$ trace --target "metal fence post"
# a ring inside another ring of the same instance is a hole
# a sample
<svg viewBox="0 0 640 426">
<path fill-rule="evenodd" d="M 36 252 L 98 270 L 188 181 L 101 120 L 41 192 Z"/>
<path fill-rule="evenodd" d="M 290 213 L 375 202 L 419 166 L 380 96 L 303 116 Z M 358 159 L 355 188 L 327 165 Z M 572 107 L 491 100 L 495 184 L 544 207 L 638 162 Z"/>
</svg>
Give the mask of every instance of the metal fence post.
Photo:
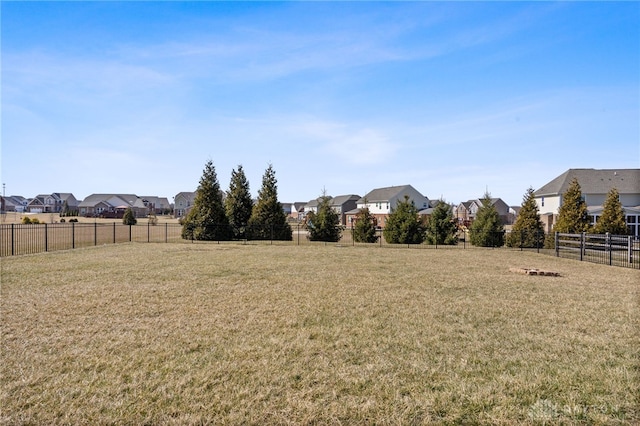
<svg viewBox="0 0 640 426">
<path fill-rule="evenodd" d="M 97 222 L 94 222 L 94 246 L 97 246 Z"/>
<path fill-rule="evenodd" d="M 150 240 L 150 224 L 151 223 L 147 222 L 147 241 L 149 244 Z"/>
<path fill-rule="evenodd" d="M 13 222 L 11 225 L 11 255 L 13 256 L 15 253 L 15 230 Z"/>
<path fill-rule="evenodd" d="M 610 233 L 607 232 L 605 235 L 605 240 L 606 248 L 609 254 L 609 264 L 611 267 L 612 263 L 612 251 L 613 253 L 612 246 L 612 241 Z"/>
<path fill-rule="evenodd" d="M 129 242 L 132 242 L 132 226 L 133 225 L 129 224 Z"/>
<path fill-rule="evenodd" d="M 75 249 L 75 222 L 71 222 L 72 224 L 72 249 Z"/>
<path fill-rule="evenodd" d="M 583 231 L 580 235 L 580 261 L 583 261 L 584 254 L 585 248 L 585 241 L 586 233 L 584 232 Z"/>
<path fill-rule="evenodd" d="M 113 244 L 117 243 L 116 242 L 116 224 L 117 223 L 113 222 Z"/>
<path fill-rule="evenodd" d="M 556 257 L 559 257 L 559 248 L 560 250 L 559 243 L 559 233 L 557 232 L 555 232 L 554 239 L 554 246 L 556 254 Z"/>
<path fill-rule="evenodd" d="M 46 222 L 44 225 L 45 232 L 44 233 L 44 244 L 45 252 L 48 252 L 48 225 Z"/>
</svg>

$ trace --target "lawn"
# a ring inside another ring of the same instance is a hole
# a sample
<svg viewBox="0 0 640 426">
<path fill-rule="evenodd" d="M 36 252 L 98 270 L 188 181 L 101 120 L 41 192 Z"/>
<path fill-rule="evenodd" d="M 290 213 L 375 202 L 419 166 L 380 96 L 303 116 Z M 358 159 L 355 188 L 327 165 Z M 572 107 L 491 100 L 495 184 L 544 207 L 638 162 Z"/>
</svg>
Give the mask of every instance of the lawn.
<svg viewBox="0 0 640 426">
<path fill-rule="evenodd" d="M 324 245 L 286 246 L 226 244 L 143 244 L 130 243 L 1 259 L 1 424 L 431 424 L 435 423 L 534 424 L 576 423 L 631 424 L 640 422 L 640 272 L 505 249 L 427 250 Z M 561 277 L 527 276 L 511 272 L 509 268 L 537 268 L 560 272 Z"/>
</svg>

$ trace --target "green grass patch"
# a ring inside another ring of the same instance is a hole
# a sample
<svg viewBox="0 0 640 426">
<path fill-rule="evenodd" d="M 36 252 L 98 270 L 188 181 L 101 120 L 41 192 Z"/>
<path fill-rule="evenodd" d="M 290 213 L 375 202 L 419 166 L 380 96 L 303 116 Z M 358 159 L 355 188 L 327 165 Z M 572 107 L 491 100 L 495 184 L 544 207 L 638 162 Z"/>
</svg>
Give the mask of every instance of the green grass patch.
<svg viewBox="0 0 640 426">
<path fill-rule="evenodd" d="M 1 315 L 2 327 L 0 421 L 4 424 L 422 424 L 439 423 L 534 424 L 577 423 L 630 424 L 639 422 L 640 272 L 509 250 L 385 250 L 369 247 L 197 244 L 125 244 L 2 259 Z M 535 268 L 560 272 L 560 277 L 529 276 L 511 273 L 509 268 Z"/>
</svg>

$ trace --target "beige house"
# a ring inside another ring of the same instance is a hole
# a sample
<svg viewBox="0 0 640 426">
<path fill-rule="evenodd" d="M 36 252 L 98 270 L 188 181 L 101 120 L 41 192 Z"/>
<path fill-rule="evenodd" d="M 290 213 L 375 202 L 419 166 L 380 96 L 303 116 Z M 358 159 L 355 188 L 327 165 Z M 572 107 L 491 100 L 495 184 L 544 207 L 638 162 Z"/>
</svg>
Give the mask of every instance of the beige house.
<svg viewBox="0 0 640 426">
<path fill-rule="evenodd" d="M 196 192 L 179 192 L 174 198 L 174 217 L 177 218 L 185 217 L 188 213 L 192 206 L 195 198 Z"/>
<path fill-rule="evenodd" d="M 121 218 L 127 208 L 131 208 L 136 217 L 146 217 L 148 214 L 148 208 L 145 204 L 143 199 L 134 194 L 92 194 L 84 199 L 78 206 L 80 216 L 92 217 Z"/>
<path fill-rule="evenodd" d="M 627 224 L 631 234 L 637 237 L 640 233 L 640 169 L 569 169 L 534 192 L 535 198 L 546 232 L 550 231 L 557 219 L 560 207 L 563 201 L 563 196 L 574 177 L 579 182 L 585 203 L 594 223 L 596 222 L 602 211 L 607 195 L 612 188 L 616 188 L 619 193 L 621 203 L 625 212 Z"/>
</svg>

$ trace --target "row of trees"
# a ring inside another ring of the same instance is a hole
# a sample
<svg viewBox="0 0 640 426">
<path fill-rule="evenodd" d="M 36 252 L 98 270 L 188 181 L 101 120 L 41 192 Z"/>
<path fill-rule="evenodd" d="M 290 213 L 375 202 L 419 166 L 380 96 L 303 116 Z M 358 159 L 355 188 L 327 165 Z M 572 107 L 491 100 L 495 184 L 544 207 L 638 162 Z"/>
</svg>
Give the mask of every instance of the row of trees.
<svg viewBox="0 0 640 426">
<path fill-rule="evenodd" d="M 399 202 L 387 219 L 383 234 L 386 241 L 392 244 L 420 244 L 424 242 L 431 244 L 457 244 L 457 228 L 450 205 L 442 201 L 437 205 L 428 221 L 423 222 L 414 203 L 406 196 L 404 201 Z M 329 197 L 324 193 L 319 202 L 317 213 L 312 212 L 308 213 L 306 224 L 309 234 L 309 239 L 313 241 L 321 241 L 336 242 L 340 240 L 344 227 L 340 225 L 340 217 L 331 206 Z M 375 219 L 368 208 L 364 207 L 360 211 L 357 216 L 352 230 L 354 241 L 364 243 L 375 243 L 378 238 Z"/>
<path fill-rule="evenodd" d="M 254 205 L 249 188 L 249 183 L 241 165 L 232 171 L 230 186 L 224 198 L 220 187 L 213 162 L 209 160 L 206 164 L 196 193 L 193 205 L 183 222 L 182 238 L 187 239 L 217 241 L 222 241 L 234 239 L 247 239 L 258 240 L 262 239 L 283 240 L 292 240 L 292 231 L 277 195 L 277 183 L 274 168 L 270 164 L 263 175 L 261 190 L 260 188 L 257 201 Z"/>
<path fill-rule="evenodd" d="M 612 188 L 607 195 L 601 215 L 595 225 L 592 225 L 592 219 L 589 215 L 578 180 L 574 178 L 563 196 L 563 201 L 558 213 L 558 217 L 550 235 L 557 233 L 566 233 L 573 234 L 587 232 L 601 234 L 628 235 L 628 230 L 623 209 L 617 188 Z M 541 240 L 540 236 L 544 234 L 544 228 L 534 196 L 533 188 L 529 188 L 523 199 L 521 209 L 506 242 L 508 246 L 517 247 L 538 247 Z M 548 238 L 545 244 L 549 247 L 553 246 L 554 238 Z"/>
<path fill-rule="evenodd" d="M 266 169 L 255 205 L 249 191 L 249 184 L 241 165 L 232 171 L 230 186 L 224 198 L 219 184 L 213 163 L 210 159 L 205 166 L 192 208 L 183 222 L 182 237 L 186 239 L 205 240 L 256 239 L 292 240 L 292 231 L 277 196 L 277 182 L 272 164 Z M 481 200 L 482 204 L 469 230 L 471 243 L 476 246 L 497 247 L 504 245 L 515 247 L 538 247 L 544 239 L 544 228 L 535 199 L 533 189 L 529 188 L 524 196 L 520 211 L 511 231 L 506 237 L 501 219 L 487 191 Z M 425 222 L 421 219 L 415 205 L 406 197 L 391 211 L 382 234 L 386 241 L 392 244 L 421 244 L 448 245 L 457 244 L 459 231 L 451 205 L 442 200 L 436 205 L 430 217 Z M 578 181 L 574 178 L 564 196 L 558 218 L 552 232 L 570 233 L 591 232 L 624 235 L 628 232 L 623 209 L 616 188 L 610 191 L 605 202 L 603 212 L 596 224 L 592 226 Z M 340 215 L 331 207 L 331 198 L 323 192 L 316 212 L 308 212 L 305 224 L 311 241 L 338 242 L 344 229 L 340 222 Z M 367 207 L 360 209 L 352 231 L 355 242 L 372 243 L 377 241 L 376 221 Z"/>
</svg>

